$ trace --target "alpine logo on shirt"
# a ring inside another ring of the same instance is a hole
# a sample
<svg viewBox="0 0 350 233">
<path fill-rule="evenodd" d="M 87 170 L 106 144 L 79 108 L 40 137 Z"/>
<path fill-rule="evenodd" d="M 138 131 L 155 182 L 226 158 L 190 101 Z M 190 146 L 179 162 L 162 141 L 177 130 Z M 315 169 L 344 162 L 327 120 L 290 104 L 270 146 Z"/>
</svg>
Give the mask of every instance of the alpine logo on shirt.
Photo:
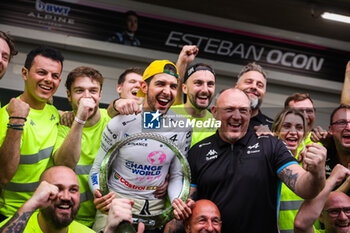
<svg viewBox="0 0 350 233">
<path fill-rule="evenodd" d="M 214 159 L 216 159 L 218 156 L 218 154 L 216 150 L 213 149 L 209 150 L 209 151 L 206 155 L 206 160 L 208 161 Z"/>
<path fill-rule="evenodd" d="M 53 115 L 55 114 L 52 114 L 50 119 L 51 121 L 56 119 L 57 118 Z"/>
<path fill-rule="evenodd" d="M 258 149 L 259 147 L 259 142 L 256 143 L 256 144 L 249 146 L 247 146 L 248 150 L 247 149 L 247 154 L 251 154 L 260 152 L 260 149 Z"/>
</svg>

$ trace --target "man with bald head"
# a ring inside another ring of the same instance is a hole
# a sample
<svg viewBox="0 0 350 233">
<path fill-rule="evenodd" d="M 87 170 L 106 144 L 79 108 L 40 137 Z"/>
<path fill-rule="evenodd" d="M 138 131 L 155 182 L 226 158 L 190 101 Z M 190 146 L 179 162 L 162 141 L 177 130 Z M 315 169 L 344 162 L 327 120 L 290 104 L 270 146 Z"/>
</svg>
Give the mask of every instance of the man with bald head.
<svg viewBox="0 0 350 233">
<path fill-rule="evenodd" d="M 78 180 L 73 170 L 64 166 L 54 166 L 56 167 L 51 167 L 43 172 L 40 178 L 40 183 L 45 185 L 44 187 L 38 186 L 46 190 L 42 192 L 47 198 L 41 198 L 40 208 L 39 212 L 33 213 L 35 209 L 23 214 L 23 216 L 28 216 L 32 215 L 29 219 L 24 232 L 48 233 L 57 232 L 94 232 L 89 228 L 75 221 L 73 221 L 79 209 L 79 201 L 80 197 Z"/>
<path fill-rule="evenodd" d="M 234 231 L 249 233 L 262 232 L 277 233 L 277 209 L 279 180 L 283 181 L 289 188 L 302 198 L 313 198 L 323 189 L 325 181 L 325 165 L 326 149 L 317 144 L 311 144 L 307 146 L 303 164 L 307 164 L 308 170 L 304 170 L 296 161 L 282 141 L 270 135 L 260 136 L 258 137 L 249 125 L 251 114 L 250 101 L 246 93 L 236 88 L 231 88 L 221 92 L 211 110 L 215 118 L 221 121 L 221 127 L 217 130 L 216 134 L 205 139 L 193 146 L 189 152 L 188 159 L 191 169 L 192 180 L 191 195 L 193 199 L 209 199 L 217 205 L 223 217 L 222 232 L 227 233 Z"/>
<path fill-rule="evenodd" d="M 304 200 L 296 216 L 294 224 L 294 233 L 312 233 L 316 232 L 335 233 L 350 233 L 350 197 L 344 193 L 337 191 L 332 192 L 332 190 L 340 184 L 345 178 L 349 177 L 350 173 L 349 169 L 339 164 L 332 170 L 331 176 L 326 180 L 326 185 L 320 194 L 316 197 L 314 199 Z M 319 230 L 312 226 L 319 217 L 320 222 L 324 224 L 325 230 Z"/>
<path fill-rule="evenodd" d="M 218 208 L 212 201 L 204 199 L 196 201 L 195 206 L 192 210 L 192 215 L 185 222 L 185 229 L 186 233 L 208 232 L 219 233 L 221 232 L 221 226 L 222 224 L 220 212 Z"/>
</svg>

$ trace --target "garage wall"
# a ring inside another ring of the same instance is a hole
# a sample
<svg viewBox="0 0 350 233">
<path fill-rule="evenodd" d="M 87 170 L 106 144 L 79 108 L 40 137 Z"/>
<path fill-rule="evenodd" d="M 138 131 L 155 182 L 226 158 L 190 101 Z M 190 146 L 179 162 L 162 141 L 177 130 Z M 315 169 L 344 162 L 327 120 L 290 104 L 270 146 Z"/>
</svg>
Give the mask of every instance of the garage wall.
<svg viewBox="0 0 350 233">
<path fill-rule="evenodd" d="M 47 44 L 60 49 L 65 57 L 64 67 L 62 77 L 62 82 L 56 94 L 59 97 L 66 97 L 64 82 L 69 71 L 78 66 L 83 65 L 92 66 L 97 69 L 104 75 L 105 79 L 102 101 L 104 103 L 108 103 L 117 97 L 115 89 L 117 79 L 124 69 L 134 66 L 146 67 L 152 60 L 159 59 L 168 59 L 174 61 L 177 59 L 177 54 L 170 53 L 141 48 L 127 46 L 105 42 L 86 39 L 63 35 L 48 31 L 40 31 L 5 25 L 0 24 L 0 30 L 8 31 L 12 34 L 16 41 L 16 46 L 20 52 L 11 62 L 6 75 L 0 82 L 0 87 L 13 90 L 23 90 L 24 85 L 20 73 L 27 53 L 33 48 L 41 44 Z M 281 108 L 286 97 L 295 92 L 306 92 L 310 94 L 314 101 L 317 108 L 317 124 L 327 127 L 328 124 L 329 112 L 338 105 L 342 86 L 341 83 L 307 77 L 268 70 L 266 70 L 268 77 L 268 82 L 267 91 L 262 108 L 264 113 L 273 118 Z M 206 59 L 197 59 L 196 62 L 202 62 L 210 64 L 215 68 L 217 75 L 217 92 L 224 88 L 233 87 L 235 82 L 234 78 L 243 66 L 223 62 L 219 62 Z M 280 36 L 290 36 L 291 32 L 284 32 L 280 30 L 274 30 L 270 29 L 264 31 L 267 33 L 280 33 Z M 215 18 L 218 24 L 228 26 L 229 20 L 219 19 Z M 309 43 L 311 39 L 313 43 L 317 42 L 317 38 L 313 36 L 308 37 L 302 37 Z M 324 38 L 318 38 L 320 43 L 324 45 L 333 42 Z M 261 27 L 253 27 L 251 24 L 246 30 L 251 30 L 255 28 L 259 31 Z M 167 13 L 180 13 L 176 10 L 168 9 Z M 142 6 L 144 11 L 150 10 L 150 6 Z M 200 19 L 204 20 L 211 19 L 210 15 Z M 240 27 L 240 23 L 234 22 L 235 27 Z M 340 44 L 332 43 L 336 47 Z M 158 10 L 155 6 L 152 11 Z M 126 2 L 123 7 L 128 7 Z M 134 4 L 134 8 L 138 8 Z"/>
</svg>

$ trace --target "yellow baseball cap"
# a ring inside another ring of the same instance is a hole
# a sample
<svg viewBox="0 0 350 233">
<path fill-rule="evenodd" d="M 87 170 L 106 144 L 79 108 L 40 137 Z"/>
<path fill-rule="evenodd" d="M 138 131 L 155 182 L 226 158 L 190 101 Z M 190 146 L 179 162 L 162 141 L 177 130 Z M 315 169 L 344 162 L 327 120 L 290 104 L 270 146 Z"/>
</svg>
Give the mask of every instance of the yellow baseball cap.
<svg viewBox="0 0 350 233">
<path fill-rule="evenodd" d="M 168 60 L 155 60 L 147 67 L 143 74 L 143 81 L 155 75 L 160 73 L 164 73 L 169 74 L 177 78 L 179 77 L 179 74 L 177 68 L 175 64 Z M 137 93 L 136 96 L 140 97 L 144 97 L 145 95 L 140 88 Z M 166 65 L 170 65 L 174 67 L 175 67 L 176 73 L 168 69 L 167 69 Z"/>
</svg>

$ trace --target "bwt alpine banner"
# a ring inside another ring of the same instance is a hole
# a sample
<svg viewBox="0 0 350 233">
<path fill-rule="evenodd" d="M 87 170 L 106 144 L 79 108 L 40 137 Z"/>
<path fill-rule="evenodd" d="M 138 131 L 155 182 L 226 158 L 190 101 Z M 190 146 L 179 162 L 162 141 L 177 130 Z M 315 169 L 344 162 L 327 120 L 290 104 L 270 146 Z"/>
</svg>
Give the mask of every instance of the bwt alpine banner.
<svg viewBox="0 0 350 233">
<path fill-rule="evenodd" d="M 245 32 L 227 28 L 223 28 L 196 22 L 185 21 L 180 19 L 172 19 L 140 12 L 135 12 L 139 15 L 136 36 L 140 43 L 140 47 L 175 53 L 179 53 L 183 45 L 190 44 L 198 45 L 200 51 L 198 57 L 219 61 L 243 65 L 255 61 L 264 67 L 274 70 L 334 81 L 343 82 L 345 66 L 350 57 L 348 52 L 309 44 Z M 6 0 L 0 2 L 0 23 L 29 28 L 54 31 L 63 34 L 92 39 L 106 41 L 118 32 L 126 31 L 124 9 L 113 7 L 108 8 L 99 6 L 97 1 L 95 5 L 75 4 L 61 1 L 31 0 Z"/>
</svg>

